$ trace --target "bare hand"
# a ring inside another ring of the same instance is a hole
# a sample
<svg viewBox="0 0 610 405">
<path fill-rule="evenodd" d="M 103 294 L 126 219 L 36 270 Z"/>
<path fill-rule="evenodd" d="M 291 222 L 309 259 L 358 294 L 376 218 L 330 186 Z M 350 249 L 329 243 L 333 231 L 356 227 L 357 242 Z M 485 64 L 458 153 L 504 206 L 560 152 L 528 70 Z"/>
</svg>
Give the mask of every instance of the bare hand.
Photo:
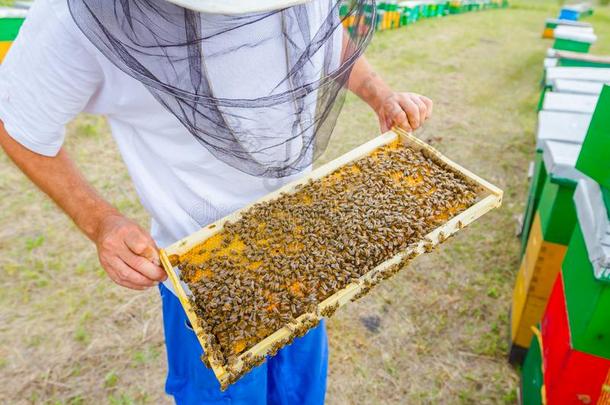
<svg viewBox="0 0 610 405">
<path fill-rule="evenodd" d="M 381 132 L 386 132 L 394 126 L 398 126 L 408 131 L 414 130 L 420 127 L 431 116 L 433 108 L 433 102 L 427 97 L 414 93 L 404 93 L 392 92 L 389 96 L 385 97 L 376 110 L 379 120 Z"/>
<path fill-rule="evenodd" d="M 122 286 L 136 290 L 142 290 L 156 285 L 166 279 L 166 273 L 160 266 L 160 261 L 156 245 L 148 233 L 141 228 L 134 222 L 120 215 L 115 214 L 105 217 L 100 225 L 95 239 L 100 263 L 113 281 Z"/>
</svg>

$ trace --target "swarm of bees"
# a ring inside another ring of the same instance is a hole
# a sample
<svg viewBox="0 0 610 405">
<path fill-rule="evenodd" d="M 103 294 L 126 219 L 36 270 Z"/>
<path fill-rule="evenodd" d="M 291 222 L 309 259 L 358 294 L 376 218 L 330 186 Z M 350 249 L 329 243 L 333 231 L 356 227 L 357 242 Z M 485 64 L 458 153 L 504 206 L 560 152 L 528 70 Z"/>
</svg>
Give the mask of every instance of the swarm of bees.
<svg viewBox="0 0 610 405">
<path fill-rule="evenodd" d="M 257 343 L 283 327 L 291 327 L 291 337 L 278 342 L 270 349 L 272 354 L 317 324 L 318 316 L 332 316 L 339 304 L 328 305 L 320 312 L 317 305 L 352 283 L 360 282 L 366 277 L 356 298 L 365 295 L 372 286 L 401 269 L 405 262 L 394 265 L 381 272 L 371 273 L 378 265 L 422 241 L 427 252 L 432 247 L 423 239 L 431 231 L 475 203 L 479 189 L 459 174 L 420 151 L 395 143 L 381 148 L 370 155 L 350 163 L 324 178 L 306 183 L 290 194 L 283 194 L 277 199 L 254 205 L 235 222 L 225 224 L 223 230 L 177 259 L 182 279 L 187 283 L 192 294 L 191 305 L 197 315 L 208 349 L 206 363 L 211 359 L 231 370 L 231 382 L 264 359 L 244 354 Z M 303 318 L 304 314 L 314 314 L 312 318 Z"/>
</svg>

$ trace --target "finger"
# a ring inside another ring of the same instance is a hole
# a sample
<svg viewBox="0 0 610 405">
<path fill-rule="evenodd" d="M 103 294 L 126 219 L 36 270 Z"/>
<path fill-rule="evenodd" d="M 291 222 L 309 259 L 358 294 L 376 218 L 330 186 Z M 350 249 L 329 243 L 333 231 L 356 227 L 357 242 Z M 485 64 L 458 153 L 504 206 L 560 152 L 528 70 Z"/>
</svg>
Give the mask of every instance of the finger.
<svg viewBox="0 0 610 405">
<path fill-rule="evenodd" d="M 411 131 L 411 127 L 407 118 L 406 114 L 402 109 L 398 109 L 396 113 L 394 114 L 393 119 L 393 124 L 402 128 L 408 131 Z"/>
<path fill-rule="evenodd" d="M 420 124 L 423 125 L 426 120 L 427 116 L 427 108 L 424 102 L 419 98 L 421 97 L 417 96 L 412 99 L 418 107 L 419 113 Z"/>
<path fill-rule="evenodd" d="M 166 273 L 160 266 L 156 265 L 144 256 L 139 256 L 134 254 L 126 248 L 125 250 L 119 253 L 119 257 L 130 267 L 138 272 L 147 278 L 154 281 L 164 281 L 167 277 Z"/>
<path fill-rule="evenodd" d="M 426 104 L 427 110 L 427 118 L 430 118 L 432 114 L 433 108 L 433 101 L 429 98 L 425 96 L 420 96 L 420 99 Z"/>
<path fill-rule="evenodd" d="M 124 286 L 130 288 L 136 287 L 140 289 L 156 286 L 158 283 L 146 277 L 126 264 L 122 259 L 117 256 L 114 256 L 108 260 L 108 264 L 111 268 L 111 277 L 116 283 Z"/>
<path fill-rule="evenodd" d="M 394 101 L 389 105 L 388 109 L 387 124 L 388 128 L 393 128 L 391 127 L 398 126 L 403 128 L 406 130 L 411 130 L 406 116 L 399 103 Z"/>
<path fill-rule="evenodd" d="M 153 240 L 137 228 L 135 230 L 131 230 L 124 238 L 125 243 L 131 252 L 139 256 L 144 257 L 154 264 L 160 267 L 160 261 L 157 247 Z"/>
<path fill-rule="evenodd" d="M 385 131 L 387 131 L 391 130 L 394 125 L 392 115 L 390 114 L 385 117 L 385 122 L 387 130 Z"/>
<path fill-rule="evenodd" d="M 419 110 L 417 106 L 410 98 L 404 97 L 400 97 L 398 101 L 403 110 L 406 114 L 411 128 L 415 129 L 419 128 L 420 124 L 419 117 Z"/>
<path fill-rule="evenodd" d="M 381 133 L 384 133 L 388 131 L 389 129 L 385 117 L 379 116 L 379 122 Z"/>
</svg>

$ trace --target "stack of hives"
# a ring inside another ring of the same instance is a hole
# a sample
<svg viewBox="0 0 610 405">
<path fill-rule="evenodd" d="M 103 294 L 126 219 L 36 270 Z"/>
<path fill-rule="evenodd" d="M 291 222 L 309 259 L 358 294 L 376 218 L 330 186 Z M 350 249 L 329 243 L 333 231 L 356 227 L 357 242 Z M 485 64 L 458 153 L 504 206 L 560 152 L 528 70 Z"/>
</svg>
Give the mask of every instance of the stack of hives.
<svg viewBox="0 0 610 405">
<path fill-rule="evenodd" d="M 610 235 L 610 88 L 610 71 L 607 67 L 608 58 L 554 49 L 547 54 L 556 59 L 554 64 L 545 61 L 544 87 L 539 108 L 536 156 L 522 231 L 522 259 L 516 282 L 511 313 L 511 362 L 522 363 L 522 399 L 524 404 L 608 404 L 610 400 Z"/>
<path fill-rule="evenodd" d="M 456 14 L 471 11 L 500 8 L 508 6 L 508 0 L 437 0 L 399 1 L 395 0 L 381 1 L 376 4 L 376 9 L 374 10 L 369 6 L 365 11 L 365 15 L 361 21 L 356 21 L 356 17 L 348 14 L 349 7 L 348 6 L 349 0 L 345 0 L 343 5 L 340 8 L 340 14 L 343 20 L 343 25 L 351 31 L 358 29 L 360 27 L 374 26 L 376 30 L 385 30 L 392 29 L 412 24 L 423 18 L 443 17 L 449 14 Z"/>
<path fill-rule="evenodd" d="M 582 53 L 587 53 L 590 47 L 597 39 L 594 33 L 591 25 L 585 22 L 578 21 L 580 17 L 590 16 L 594 12 L 589 3 L 583 3 L 581 4 L 573 5 L 562 8 L 558 18 L 553 18 L 547 19 L 543 33 L 543 38 L 554 38 L 555 42 L 553 46 L 554 49 Z"/>
<path fill-rule="evenodd" d="M 14 40 L 17 36 L 19 30 L 25 19 L 27 12 L 27 3 L 23 6 L 18 8 L 16 7 L 0 7 L 0 62 L 1 64 Z"/>
</svg>

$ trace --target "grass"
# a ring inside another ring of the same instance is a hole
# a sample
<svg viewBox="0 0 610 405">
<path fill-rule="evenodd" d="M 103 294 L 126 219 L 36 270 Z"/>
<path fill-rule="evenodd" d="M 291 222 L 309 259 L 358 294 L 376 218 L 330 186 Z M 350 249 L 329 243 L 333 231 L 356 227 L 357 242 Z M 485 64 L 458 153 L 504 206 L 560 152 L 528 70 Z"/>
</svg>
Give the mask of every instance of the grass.
<svg viewBox="0 0 610 405">
<path fill-rule="evenodd" d="M 376 68 L 394 88 L 424 93 L 435 100 L 435 117 L 418 135 L 454 159 L 505 190 L 505 205 L 482 219 L 433 253 L 419 258 L 404 271 L 360 301 L 340 311 L 329 323 L 331 350 L 328 404 L 515 403 L 517 376 L 506 363 L 508 314 L 514 275 L 518 266 L 518 242 L 515 237 L 515 216 L 522 212 L 527 184 L 527 170 L 534 146 L 535 112 L 543 55 L 550 43 L 540 38 L 544 19 L 557 13 L 555 1 L 518 2 L 509 10 L 488 11 L 435 20 L 426 20 L 407 28 L 378 34 L 366 54 Z M 0 288 L 0 374 L 0 403 L 98 404 L 169 403 L 163 392 L 165 361 L 159 297 L 155 290 L 139 294 L 113 285 L 98 264 L 95 249 L 60 212 L 17 171 L 4 155 L 0 155 Z M 146 225 L 147 219 L 103 119 L 83 115 L 69 126 L 66 146 L 90 181 L 127 215 Z M 375 116 L 360 101 L 348 96 L 338 127 L 324 159 L 328 160 L 360 144 L 378 132 Z M 610 10 L 604 8 L 590 18 L 600 38 L 591 52 L 610 55 Z"/>
</svg>

